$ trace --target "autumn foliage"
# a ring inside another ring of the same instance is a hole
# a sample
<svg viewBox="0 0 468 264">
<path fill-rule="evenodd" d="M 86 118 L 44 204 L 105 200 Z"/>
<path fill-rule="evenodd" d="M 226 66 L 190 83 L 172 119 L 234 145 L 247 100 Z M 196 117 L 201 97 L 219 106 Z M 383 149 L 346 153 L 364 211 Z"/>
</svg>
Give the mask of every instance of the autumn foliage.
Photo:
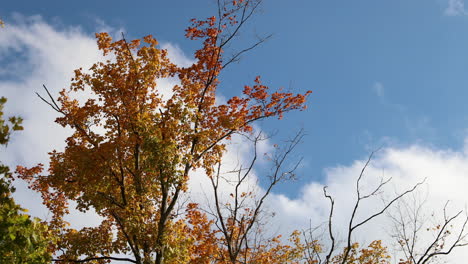
<svg viewBox="0 0 468 264">
<path fill-rule="evenodd" d="M 181 67 L 169 61 L 166 50 L 159 49 L 157 40 L 150 36 L 130 41 L 124 39 L 114 40 L 106 33 L 96 34 L 98 47 L 109 60 L 95 63 L 90 69 L 77 69 L 69 88 L 61 91 L 58 99 L 44 100 L 62 115 L 55 121 L 61 126 L 73 128 L 73 133 L 66 141 L 65 151 L 51 151 L 49 168 L 45 172 L 41 164 L 32 168 L 18 167 L 17 172 L 21 178 L 29 182 L 31 188 L 41 193 L 44 203 L 52 213 L 50 225 L 60 239 L 55 246 L 58 261 L 73 263 L 80 260 L 99 263 L 117 260 L 140 263 L 210 263 L 217 258 L 223 264 L 225 259 L 223 248 L 219 246 L 219 237 L 207 216 L 198 210 L 196 205 L 189 205 L 184 213 L 176 214 L 175 208 L 182 193 L 186 191 L 191 171 L 202 168 L 208 177 L 213 177 L 214 167 L 222 158 L 226 144 L 235 132 L 250 132 L 254 121 L 274 116 L 281 118 L 285 112 L 304 109 L 308 93 L 295 94 L 278 90 L 272 92 L 257 76 L 252 85 L 246 85 L 241 96 L 231 98 L 224 104 L 219 104 L 216 97 L 221 83 L 219 75 L 226 65 L 223 55 L 223 46 L 235 35 L 226 29 L 236 28 L 246 21 L 238 18 L 236 14 L 251 10 L 256 3 L 252 1 L 234 1 L 225 6 L 223 15 L 202 20 L 193 20 L 185 35 L 191 40 L 202 40 L 202 47 L 195 52 L 196 63 L 188 67 Z M 92 209 L 104 219 L 98 227 L 76 230 L 69 228 L 63 217 L 68 214 L 70 201 L 75 202 L 78 210 L 85 212 Z M 273 246 L 260 248 L 255 256 L 257 263 L 271 263 L 272 255 L 291 254 L 276 240 L 272 240 Z M 158 83 L 163 78 L 177 78 L 180 84 L 173 86 L 169 98 L 163 98 Z M 76 100 L 76 94 L 85 91 L 91 95 L 84 101 Z M 116 254 L 125 254 L 133 257 L 115 257 Z"/>
</svg>

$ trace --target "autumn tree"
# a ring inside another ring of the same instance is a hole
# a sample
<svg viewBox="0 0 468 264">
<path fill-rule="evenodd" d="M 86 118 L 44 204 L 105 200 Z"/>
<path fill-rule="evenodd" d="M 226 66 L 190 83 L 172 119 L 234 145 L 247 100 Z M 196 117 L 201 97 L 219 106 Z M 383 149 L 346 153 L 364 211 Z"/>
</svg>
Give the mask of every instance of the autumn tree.
<svg viewBox="0 0 468 264">
<path fill-rule="evenodd" d="M 12 184 L 12 176 L 8 166 L 4 165 L 0 161 L 0 263 L 32 263 L 37 264 L 48 263 L 51 259 L 51 255 L 48 251 L 48 246 L 49 242 L 52 238 L 46 224 L 42 223 L 36 218 L 32 218 L 26 214 L 27 210 L 20 207 L 14 200 L 11 195 L 15 190 Z M 6 121 L 4 118 L 3 108 L 7 100 L 5 97 L 0 97 L 0 146 L 5 147 L 9 141 L 12 130 L 13 131 L 23 130 L 21 117 L 9 117 Z"/>
<path fill-rule="evenodd" d="M 216 248 L 212 242 L 219 238 L 211 229 L 209 220 L 192 205 L 181 215 L 175 209 L 194 169 L 203 170 L 210 179 L 216 175 L 216 165 L 220 161 L 233 134 L 238 132 L 251 133 L 253 122 L 270 117 L 279 117 L 290 110 L 302 110 L 308 93 L 296 94 L 279 90 L 272 93 L 258 76 L 251 85 L 244 87 L 242 95 L 231 98 L 224 104 L 217 103 L 216 98 L 221 81 L 218 76 L 232 62 L 237 60 L 239 56 L 261 43 L 262 39 L 224 59 L 223 50 L 236 36 L 241 28 L 252 16 L 261 1 L 249 0 L 219 2 L 219 14 L 204 20 L 193 20 L 185 35 L 191 40 L 202 40 L 202 47 L 195 52 L 196 63 L 187 67 L 178 67 L 167 58 L 167 51 L 160 49 L 156 40 L 151 36 L 129 41 L 124 38 L 115 41 L 106 33 L 96 34 L 99 49 L 108 56 L 106 61 L 95 63 L 89 70 L 77 69 L 69 88 L 62 90 L 56 101 L 46 88 L 47 97 L 40 97 L 61 115 L 55 120 L 61 126 L 73 128 L 73 134 L 67 138 L 65 151 L 51 151 L 48 171 L 41 164 L 32 168 L 17 167 L 19 177 L 29 182 L 31 188 L 41 193 L 44 203 L 52 213 L 51 226 L 61 238 L 54 249 L 57 255 L 55 261 L 70 263 L 77 262 L 104 263 L 112 260 L 136 263 L 183 263 L 189 261 L 210 263 L 206 254 L 200 251 L 215 252 Z M 104 219 L 99 226 L 77 230 L 69 228 L 63 218 L 69 211 L 69 202 L 74 200 L 79 211 L 86 212 L 93 209 Z M 158 80 L 170 77 L 178 78 L 180 83 L 172 87 L 170 98 L 162 98 Z M 93 95 L 82 103 L 73 97 L 83 90 Z M 189 256 L 194 252 L 199 252 L 197 256 Z"/>
</svg>

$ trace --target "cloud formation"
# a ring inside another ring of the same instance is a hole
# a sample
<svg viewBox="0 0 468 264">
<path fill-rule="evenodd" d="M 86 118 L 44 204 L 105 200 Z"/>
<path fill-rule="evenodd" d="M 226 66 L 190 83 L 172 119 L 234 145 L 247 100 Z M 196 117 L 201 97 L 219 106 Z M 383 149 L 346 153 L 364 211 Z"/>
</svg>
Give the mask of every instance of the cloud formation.
<svg viewBox="0 0 468 264">
<path fill-rule="evenodd" d="M 0 159 L 13 168 L 18 164 L 30 166 L 40 163 L 48 164 L 48 158 L 47 153 L 55 149 L 64 149 L 64 139 L 69 135 L 70 130 L 61 127 L 53 122 L 58 114 L 36 96 L 35 91 L 43 94 L 42 85 L 45 84 L 53 94 L 57 94 L 61 89 L 68 86 L 74 69 L 81 67 L 88 67 L 102 58 L 93 38 L 84 33 L 79 27 L 69 27 L 59 30 L 44 22 L 40 16 L 26 17 L 16 15 L 13 21 L 0 32 L 0 61 L 6 71 L 0 72 L 0 87 L 1 95 L 7 97 L 6 115 L 19 115 L 23 117 L 25 130 L 14 135 L 6 151 L 0 154 Z M 33 215 L 43 218 L 48 218 L 47 210 L 41 204 L 39 195 L 27 190 L 24 184 L 17 182 L 18 187 L 15 196 L 19 203 L 28 208 Z M 80 226 L 93 223 L 92 217 L 78 217 Z"/>
<path fill-rule="evenodd" d="M 465 7 L 464 0 L 448 0 L 448 5 L 444 12 L 445 15 L 449 16 L 453 16 L 466 15 L 467 13 L 465 9 Z"/>
<path fill-rule="evenodd" d="M 424 184 L 417 189 L 416 196 L 427 197 L 424 206 L 427 223 L 425 227 L 429 227 L 441 220 L 444 204 L 449 200 L 448 212 L 454 214 L 459 210 L 464 210 L 467 204 L 466 189 L 468 185 L 468 158 L 467 145 L 461 150 L 457 151 L 449 149 L 436 149 L 419 145 L 414 145 L 402 148 L 387 148 L 380 151 L 367 168 L 361 185 L 365 193 L 378 185 L 380 179 L 392 179 L 390 183 L 385 189 L 383 195 L 367 202 L 358 210 L 357 219 L 363 219 L 378 211 L 383 207 L 382 197 L 387 201 L 425 179 Z M 277 210 L 277 223 L 282 224 L 285 229 L 291 226 L 308 226 L 310 219 L 313 227 L 322 223 L 327 219 L 329 208 L 329 202 L 323 197 L 323 187 L 328 185 L 328 191 L 335 199 L 336 212 L 334 218 L 334 225 L 337 233 L 342 240 L 356 197 L 356 180 L 367 159 L 360 159 L 347 166 L 336 166 L 325 170 L 325 178 L 323 182 L 311 182 L 302 188 L 297 199 L 291 199 L 284 195 L 274 195 L 272 202 Z M 390 218 L 384 215 L 371 222 L 356 233 L 355 240 L 367 243 L 375 239 L 382 239 L 389 246 L 395 242 L 388 234 L 392 232 Z M 466 249 L 458 249 L 448 258 L 450 263 L 462 263 L 468 256 Z M 421 247 L 427 244 L 430 238 L 429 233 L 422 233 L 421 238 Z M 393 206 L 389 212 L 395 212 L 398 208 Z M 406 199 L 412 198 L 411 194 Z"/>
</svg>

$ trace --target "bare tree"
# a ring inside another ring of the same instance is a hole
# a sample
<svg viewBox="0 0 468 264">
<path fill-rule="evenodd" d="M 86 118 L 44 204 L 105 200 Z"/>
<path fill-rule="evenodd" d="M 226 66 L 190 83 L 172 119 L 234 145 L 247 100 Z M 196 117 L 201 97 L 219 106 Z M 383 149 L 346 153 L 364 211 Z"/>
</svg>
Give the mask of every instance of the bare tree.
<svg viewBox="0 0 468 264">
<path fill-rule="evenodd" d="M 356 181 L 355 190 L 357 198 L 354 203 L 352 212 L 347 223 L 347 227 L 345 237 L 345 244 L 343 249 L 339 254 L 335 253 L 338 247 L 337 239 L 334 232 L 335 199 L 327 192 L 327 185 L 323 189 L 324 197 L 330 201 L 330 209 L 327 221 L 325 222 L 326 226 L 325 234 L 328 235 L 329 245 L 325 247 L 320 241 L 323 239 L 323 234 L 316 237 L 315 232 L 321 228 L 317 227 L 303 232 L 307 246 L 306 257 L 308 263 L 327 264 L 333 263 L 345 264 L 349 262 L 351 254 L 354 248 L 353 235 L 357 229 L 362 227 L 367 224 L 372 220 L 382 215 L 394 204 L 405 196 L 415 191 L 417 187 L 424 182 L 419 182 L 409 189 L 401 193 L 396 195 L 391 199 L 383 203 L 382 207 L 374 213 L 358 221 L 356 217 L 361 204 L 364 201 L 381 195 L 385 186 L 391 181 L 391 177 L 386 179 L 382 178 L 378 184 L 368 192 L 364 193 L 362 189 L 361 182 L 368 167 L 376 151 L 371 153 L 363 167 Z"/>
<path fill-rule="evenodd" d="M 239 165 L 235 169 L 225 173 L 222 172 L 221 162 L 218 163 L 217 172 L 215 176 L 210 178 L 214 197 L 214 204 L 209 213 L 216 219 L 215 224 L 222 237 L 221 241 L 227 252 L 227 260 L 232 263 L 251 263 L 251 259 L 257 249 L 263 248 L 268 241 L 264 236 L 264 229 L 262 229 L 266 215 L 264 210 L 264 206 L 266 199 L 271 193 L 273 188 L 281 182 L 287 180 L 295 179 L 295 171 L 300 164 L 300 160 L 292 164 L 288 162 L 288 159 L 294 149 L 302 139 L 304 134 L 302 130 L 289 140 L 283 149 L 276 148 L 277 152 L 269 158 L 273 165 L 271 170 L 265 179 L 267 180 L 263 190 L 252 190 L 252 186 L 248 186 L 252 179 L 255 165 L 259 161 L 258 148 L 259 142 L 265 139 L 262 133 L 256 134 L 253 138 L 249 138 L 253 145 L 253 155 L 246 166 Z M 228 199 L 223 199 L 220 187 L 223 184 L 228 184 L 233 188 L 233 192 L 229 194 Z M 227 174 L 235 174 L 235 177 L 227 177 Z"/>
<path fill-rule="evenodd" d="M 413 195 L 410 199 L 404 199 L 399 202 L 396 210 L 389 215 L 393 225 L 393 229 L 391 236 L 396 240 L 399 251 L 403 256 L 399 263 L 402 264 L 420 264 L 439 263 L 440 259 L 438 257 L 449 254 L 456 248 L 468 245 L 466 226 L 468 222 L 468 215 L 461 210 L 454 214 L 448 214 L 448 208 L 449 202 L 447 201 L 443 208 L 443 219 L 440 221 L 428 221 L 436 218 L 435 214 L 428 216 L 424 214 L 424 207 L 426 199 L 421 200 L 417 196 Z M 432 232 L 432 238 L 426 239 L 430 234 L 426 232 Z"/>
</svg>

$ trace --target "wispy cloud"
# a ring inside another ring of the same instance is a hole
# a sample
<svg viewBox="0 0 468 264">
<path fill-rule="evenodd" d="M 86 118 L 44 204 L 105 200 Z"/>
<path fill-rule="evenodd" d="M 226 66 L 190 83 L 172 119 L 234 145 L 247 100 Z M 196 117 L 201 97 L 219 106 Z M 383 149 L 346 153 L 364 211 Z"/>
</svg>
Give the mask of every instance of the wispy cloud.
<svg viewBox="0 0 468 264">
<path fill-rule="evenodd" d="M 450 16 L 456 16 L 465 15 L 467 14 L 467 10 L 466 12 L 465 7 L 464 0 L 448 0 L 448 5 L 444 12 L 445 15 Z"/>
<path fill-rule="evenodd" d="M 372 89 L 378 97 L 383 98 L 385 94 L 385 90 L 384 85 L 380 82 L 375 82 L 372 87 Z"/>
<path fill-rule="evenodd" d="M 391 95 L 391 90 L 387 89 L 385 85 L 381 81 L 376 81 L 371 87 L 372 92 L 376 95 L 378 99 L 380 104 L 395 113 L 399 115 L 402 122 L 403 120 L 402 127 L 405 128 L 409 136 L 415 140 L 430 139 L 434 139 L 437 135 L 437 130 L 430 124 L 432 123 L 430 117 L 422 115 L 417 116 L 411 115 L 411 109 L 401 104 L 393 102 L 389 99 L 389 95 Z M 369 131 L 365 132 L 369 134 Z"/>
<path fill-rule="evenodd" d="M 383 83 L 379 81 L 376 81 L 371 87 L 372 92 L 378 97 L 380 103 L 385 106 L 397 111 L 400 113 L 404 113 L 406 110 L 404 106 L 400 104 L 389 101 L 387 97 L 388 96 L 387 89 Z"/>
</svg>

